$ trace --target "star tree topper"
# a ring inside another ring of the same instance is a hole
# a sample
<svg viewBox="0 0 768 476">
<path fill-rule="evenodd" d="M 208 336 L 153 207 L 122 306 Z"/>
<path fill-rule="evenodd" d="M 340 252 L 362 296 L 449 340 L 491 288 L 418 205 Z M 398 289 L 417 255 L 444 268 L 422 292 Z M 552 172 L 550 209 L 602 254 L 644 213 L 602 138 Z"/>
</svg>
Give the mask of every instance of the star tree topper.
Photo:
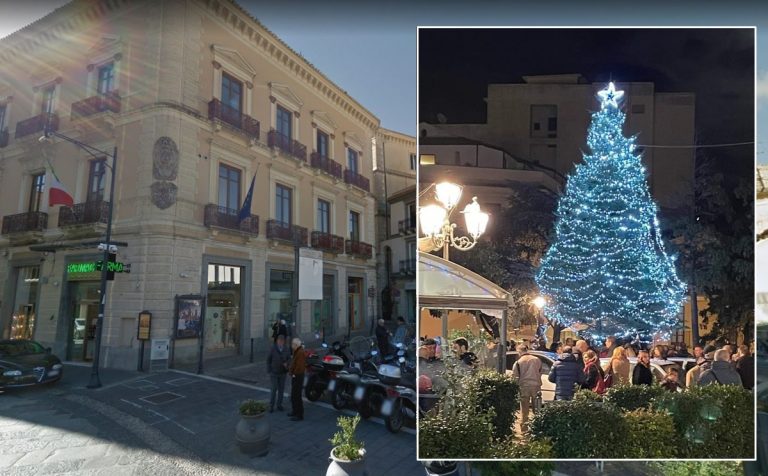
<svg viewBox="0 0 768 476">
<path fill-rule="evenodd" d="M 621 100 L 624 94 L 624 91 L 617 91 L 613 82 L 610 82 L 606 89 L 602 90 L 597 93 L 600 98 L 601 102 L 601 107 L 604 108 L 608 105 L 613 107 L 618 108 L 618 103 L 617 101 Z"/>
</svg>

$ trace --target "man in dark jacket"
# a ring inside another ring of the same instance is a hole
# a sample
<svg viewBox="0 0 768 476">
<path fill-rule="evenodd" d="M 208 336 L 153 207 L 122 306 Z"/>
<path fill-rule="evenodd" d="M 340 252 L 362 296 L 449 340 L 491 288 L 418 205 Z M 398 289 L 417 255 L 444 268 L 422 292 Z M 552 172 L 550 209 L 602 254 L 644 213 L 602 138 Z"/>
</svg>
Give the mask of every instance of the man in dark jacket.
<svg viewBox="0 0 768 476">
<path fill-rule="evenodd" d="M 278 335 L 267 358 L 267 370 L 271 379 L 270 404 L 269 411 L 273 413 L 276 399 L 278 411 L 283 411 L 283 398 L 285 383 L 285 378 L 288 371 L 288 364 L 290 360 L 290 353 L 285 343 L 285 336 Z"/>
<path fill-rule="evenodd" d="M 389 339 L 390 335 L 388 331 L 384 325 L 385 323 L 384 319 L 379 319 L 375 331 L 375 333 L 379 350 L 382 356 L 387 356 L 390 352 L 390 348 Z"/>
<path fill-rule="evenodd" d="M 573 355 L 571 346 L 565 346 L 561 355 L 553 365 L 548 376 L 549 381 L 556 384 L 555 395 L 555 400 L 572 400 L 575 391 L 574 386 L 577 384 L 581 385 L 584 381 L 584 374 L 582 369 L 577 362 L 576 357 Z"/>
<path fill-rule="evenodd" d="M 699 385 L 704 386 L 716 383 L 723 385 L 737 385 L 741 386 L 742 382 L 738 372 L 732 366 L 730 360 L 730 351 L 726 349 L 720 349 L 715 352 L 711 368 L 703 370 L 699 378 Z"/>
<path fill-rule="evenodd" d="M 650 366 L 650 357 L 648 351 L 642 350 L 638 353 L 637 362 L 633 371 L 632 380 L 632 385 L 652 385 L 653 379 L 653 375 Z"/>
<path fill-rule="evenodd" d="M 277 342 L 277 338 L 281 335 L 285 338 L 287 338 L 287 330 L 286 321 L 282 319 L 275 321 L 272 327 L 272 337 L 274 342 Z"/>
<path fill-rule="evenodd" d="M 740 376 L 745 389 L 751 390 L 754 386 L 754 356 L 750 354 L 748 345 L 743 344 L 738 347 L 738 358 L 736 362 L 736 369 Z"/>
<path fill-rule="evenodd" d="M 306 355 L 300 338 L 293 338 L 291 346 L 293 350 L 293 355 L 289 367 L 289 372 L 292 378 L 291 396 L 292 406 L 292 412 L 287 415 L 294 421 L 299 421 L 303 420 L 304 412 L 302 394 L 304 375 L 306 368 Z"/>
<path fill-rule="evenodd" d="M 466 365 L 472 368 L 476 366 L 477 362 L 477 358 L 475 354 L 467 349 L 469 345 L 466 338 L 456 338 L 453 343 L 453 350 L 457 358 Z"/>
</svg>

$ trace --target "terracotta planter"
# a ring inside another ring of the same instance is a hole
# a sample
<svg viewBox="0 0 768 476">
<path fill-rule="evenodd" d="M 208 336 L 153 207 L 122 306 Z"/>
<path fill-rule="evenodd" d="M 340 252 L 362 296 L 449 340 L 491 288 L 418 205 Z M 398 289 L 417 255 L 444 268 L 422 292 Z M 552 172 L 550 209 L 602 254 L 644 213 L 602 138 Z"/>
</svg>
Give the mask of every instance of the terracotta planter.
<svg viewBox="0 0 768 476">
<path fill-rule="evenodd" d="M 369 476 L 366 466 L 365 455 L 365 449 L 361 450 L 361 458 L 354 461 L 350 461 L 339 459 L 334 455 L 335 447 L 332 450 L 329 459 L 330 463 L 325 476 Z"/>
<path fill-rule="evenodd" d="M 241 452 L 254 456 L 262 456 L 267 454 L 269 450 L 270 426 L 268 418 L 266 418 L 264 413 L 250 416 L 242 415 L 236 427 L 236 440 Z"/>
</svg>

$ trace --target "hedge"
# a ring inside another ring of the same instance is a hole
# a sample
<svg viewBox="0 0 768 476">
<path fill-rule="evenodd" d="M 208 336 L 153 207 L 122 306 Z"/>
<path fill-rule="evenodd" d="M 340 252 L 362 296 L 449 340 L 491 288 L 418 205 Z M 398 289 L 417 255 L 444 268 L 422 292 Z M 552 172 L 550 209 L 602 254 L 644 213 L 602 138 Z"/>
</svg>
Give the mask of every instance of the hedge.
<svg viewBox="0 0 768 476">
<path fill-rule="evenodd" d="M 626 458 L 648 459 L 675 458 L 678 438 L 672 417 L 666 413 L 638 409 L 634 411 L 623 413 L 628 426 Z"/>
</svg>

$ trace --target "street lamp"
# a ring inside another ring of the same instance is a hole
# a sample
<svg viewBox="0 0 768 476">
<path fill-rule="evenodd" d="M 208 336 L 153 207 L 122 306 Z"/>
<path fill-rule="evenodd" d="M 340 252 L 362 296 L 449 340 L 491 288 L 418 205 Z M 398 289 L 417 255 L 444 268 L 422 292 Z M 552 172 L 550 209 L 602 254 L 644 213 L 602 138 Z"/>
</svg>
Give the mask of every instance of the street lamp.
<svg viewBox="0 0 768 476">
<path fill-rule="evenodd" d="M 117 155 L 117 147 L 115 146 L 111 154 L 59 133 L 50 129 L 49 124 L 46 124 L 43 136 L 38 140 L 42 143 L 51 143 L 51 137 L 56 137 L 71 143 L 82 149 L 95 158 L 99 159 L 106 156 L 111 158 L 111 165 L 105 164 L 111 171 L 111 182 L 109 198 L 107 226 L 105 243 L 99 245 L 98 250 L 103 252 L 100 286 L 100 295 L 95 340 L 95 345 L 91 376 L 87 388 L 98 388 L 102 386 L 99 375 L 100 348 L 105 310 L 107 278 L 109 257 L 110 253 L 114 253 L 118 250 L 111 242 L 111 237 L 114 201 L 115 177 L 115 166 Z"/>
<path fill-rule="evenodd" d="M 536 324 L 536 337 L 540 338 L 543 334 L 544 336 L 546 331 L 541 328 L 545 326 L 541 322 L 543 319 L 543 309 L 547 302 L 546 297 L 539 295 L 532 300 L 532 302 L 537 309 Z"/>
<path fill-rule="evenodd" d="M 442 206 L 434 204 L 422 207 L 419 212 L 419 219 L 422 232 L 426 236 L 430 252 L 443 248 L 443 259 L 449 260 L 449 247 L 452 246 L 463 251 L 469 250 L 475 246 L 479 237 L 484 233 L 490 216 L 481 210 L 476 197 L 473 197 L 472 202 L 466 205 L 463 211 L 467 230 L 470 236 L 462 236 L 458 237 L 454 235 L 454 229 L 457 225 L 450 222 L 450 216 L 460 199 L 462 191 L 461 186 L 448 182 L 443 182 L 435 186 L 435 196 Z"/>
</svg>

